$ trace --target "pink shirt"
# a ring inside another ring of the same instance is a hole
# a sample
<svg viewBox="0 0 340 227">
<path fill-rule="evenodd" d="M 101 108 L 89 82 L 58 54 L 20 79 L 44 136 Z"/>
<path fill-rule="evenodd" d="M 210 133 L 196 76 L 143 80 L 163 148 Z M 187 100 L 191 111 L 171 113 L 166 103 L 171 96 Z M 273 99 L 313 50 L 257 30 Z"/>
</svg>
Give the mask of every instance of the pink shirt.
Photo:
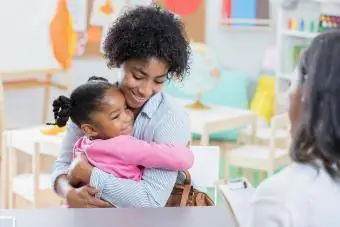
<svg viewBox="0 0 340 227">
<path fill-rule="evenodd" d="M 76 157 L 79 153 L 84 152 L 92 165 L 102 170 L 120 178 L 130 179 L 138 181 L 141 180 L 143 173 L 143 167 L 150 168 L 162 168 L 172 170 L 188 170 L 193 164 L 194 158 L 193 154 L 189 148 L 184 146 L 179 146 L 167 144 L 157 144 L 152 142 L 150 143 L 137 139 L 131 136 L 120 136 L 105 140 L 90 140 L 85 136 L 76 141 L 73 151 L 73 157 Z"/>
</svg>

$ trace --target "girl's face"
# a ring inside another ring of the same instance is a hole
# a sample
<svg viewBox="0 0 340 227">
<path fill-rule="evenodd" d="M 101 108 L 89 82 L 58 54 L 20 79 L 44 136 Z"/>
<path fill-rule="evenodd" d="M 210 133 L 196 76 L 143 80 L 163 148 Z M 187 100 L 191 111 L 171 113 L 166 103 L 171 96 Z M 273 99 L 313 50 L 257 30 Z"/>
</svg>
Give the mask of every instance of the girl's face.
<svg viewBox="0 0 340 227">
<path fill-rule="evenodd" d="M 93 131 L 95 134 L 91 137 L 101 139 L 107 139 L 115 137 L 121 135 L 131 135 L 133 127 L 133 121 L 134 121 L 132 112 L 126 107 L 125 100 L 123 94 L 117 89 L 109 89 L 103 99 L 101 105 L 101 110 L 95 112 L 91 114 L 90 119 L 94 122 L 93 127 Z"/>
<path fill-rule="evenodd" d="M 138 110 L 156 93 L 161 91 L 164 83 L 167 79 L 168 67 L 166 62 L 153 58 L 145 60 L 130 60 L 126 62 L 123 66 L 123 74 L 121 80 L 121 90 L 126 98 L 126 103 L 130 108 L 134 110 Z"/>
</svg>

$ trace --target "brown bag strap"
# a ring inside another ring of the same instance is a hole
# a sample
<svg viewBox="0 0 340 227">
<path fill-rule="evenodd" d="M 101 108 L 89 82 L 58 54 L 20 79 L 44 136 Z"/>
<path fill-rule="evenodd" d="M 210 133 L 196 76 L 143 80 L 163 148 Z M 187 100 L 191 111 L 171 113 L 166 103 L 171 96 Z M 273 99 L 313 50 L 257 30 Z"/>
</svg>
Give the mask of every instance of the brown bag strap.
<svg viewBox="0 0 340 227">
<path fill-rule="evenodd" d="M 186 177 L 183 187 L 184 185 L 183 190 L 183 192 L 180 203 L 180 207 L 182 207 L 186 206 L 187 202 L 189 199 L 191 188 L 191 176 L 189 172 L 189 171 L 185 170 L 187 171 L 184 171 L 185 177 Z"/>
<path fill-rule="evenodd" d="M 182 207 L 186 206 L 187 202 L 189 198 L 191 187 L 191 185 L 185 185 L 183 191 L 183 192 L 180 203 L 180 207 Z"/>
<path fill-rule="evenodd" d="M 191 176 L 188 170 L 184 170 L 186 171 L 183 171 L 185 175 L 186 178 L 184 184 L 186 185 L 190 185 L 191 187 Z"/>
</svg>

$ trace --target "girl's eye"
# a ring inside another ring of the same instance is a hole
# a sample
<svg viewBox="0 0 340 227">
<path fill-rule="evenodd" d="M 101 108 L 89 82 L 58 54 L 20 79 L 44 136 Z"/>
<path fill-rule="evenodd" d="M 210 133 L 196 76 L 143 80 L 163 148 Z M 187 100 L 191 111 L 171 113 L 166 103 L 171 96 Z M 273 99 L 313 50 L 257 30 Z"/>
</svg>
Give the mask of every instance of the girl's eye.
<svg viewBox="0 0 340 227">
<path fill-rule="evenodd" d="M 112 120 L 115 120 L 119 118 L 119 114 L 118 114 L 114 116 L 113 115 Z"/>
</svg>

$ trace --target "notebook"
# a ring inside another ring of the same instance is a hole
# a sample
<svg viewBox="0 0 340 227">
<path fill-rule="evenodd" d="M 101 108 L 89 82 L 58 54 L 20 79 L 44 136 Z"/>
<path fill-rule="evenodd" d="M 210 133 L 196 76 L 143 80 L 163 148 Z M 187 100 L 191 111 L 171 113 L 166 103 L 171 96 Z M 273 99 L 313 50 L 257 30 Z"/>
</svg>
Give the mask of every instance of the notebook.
<svg viewBox="0 0 340 227">
<path fill-rule="evenodd" d="M 255 189 L 251 183 L 247 179 L 243 178 L 237 178 L 228 181 L 220 182 L 218 187 L 221 194 L 228 204 L 236 223 L 240 227 L 245 227 L 247 223 L 249 217 L 250 203 L 252 197 L 255 191 Z"/>
</svg>

